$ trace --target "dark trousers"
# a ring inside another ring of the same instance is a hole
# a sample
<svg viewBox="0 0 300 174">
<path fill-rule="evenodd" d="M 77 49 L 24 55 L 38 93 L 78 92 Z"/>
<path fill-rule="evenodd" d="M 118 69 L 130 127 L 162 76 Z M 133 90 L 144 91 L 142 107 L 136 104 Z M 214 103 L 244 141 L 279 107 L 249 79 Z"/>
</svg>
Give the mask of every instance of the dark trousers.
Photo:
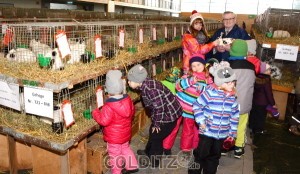
<svg viewBox="0 0 300 174">
<path fill-rule="evenodd" d="M 263 131 L 265 126 L 266 118 L 267 113 L 266 106 L 256 105 L 252 105 L 252 108 L 250 112 L 249 121 L 249 126 L 252 130 L 253 133 L 259 132 Z"/>
<path fill-rule="evenodd" d="M 203 135 L 199 135 L 200 139 L 200 141 L 198 147 L 193 151 L 194 157 L 195 158 L 194 162 L 200 164 L 200 169 L 190 169 L 189 167 L 188 173 L 191 174 L 197 174 L 201 173 L 202 170 L 204 174 L 214 174 L 217 172 L 217 168 L 219 164 L 219 160 L 221 156 L 221 148 L 223 144 L 224 139 L 219 140 L 209 137 Z"/>
<path fill-rule="evenodd" d="M 160 125 L 160 131 L 157 133 L 156 131 L 152 133 L 153 124 L 151 124 L 149 131 L 149 138 L 146 146 L 145 151 L 147 155 L 151 160 L 152 166 L 158 166 L 159 164 L 159 160 L 157 159 L 157 155 L 163 155 L 163 141 L 172 131 L 175 127 L 177 122 L 177 120 L 174 121 L 169 123 L 164 123 Z"/>
</svg>

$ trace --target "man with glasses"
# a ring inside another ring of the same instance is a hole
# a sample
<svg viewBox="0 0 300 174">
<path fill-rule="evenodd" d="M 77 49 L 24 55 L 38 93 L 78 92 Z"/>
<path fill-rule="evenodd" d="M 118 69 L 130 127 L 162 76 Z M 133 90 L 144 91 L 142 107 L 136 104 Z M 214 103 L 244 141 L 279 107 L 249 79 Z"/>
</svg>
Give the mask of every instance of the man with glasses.
<svg viewBox="0 0 300 174">
<path fill-rule="evenodd" d="M 210 39 L 210 41 L 213 41 L 220 37 L 225 38 L 229 38 L 246 40 L 250 40 L 251 38 L 245 30 L 239 27 L 236 23 L 236 14 L 230 11 L 227 11 L 223 13 L 223 25 L 225 26 L 219 29 L 218 29 Z M 227 61 L 229 56 L 230 45 L 225 45 L 227 44 L 223 45 L 220 45 L 215 47 L 215 49 L 211 51 L 206 55 L 207 59 L 213 58 L 217 58 L 219 61 L 223 60 Z"/>
</svg>

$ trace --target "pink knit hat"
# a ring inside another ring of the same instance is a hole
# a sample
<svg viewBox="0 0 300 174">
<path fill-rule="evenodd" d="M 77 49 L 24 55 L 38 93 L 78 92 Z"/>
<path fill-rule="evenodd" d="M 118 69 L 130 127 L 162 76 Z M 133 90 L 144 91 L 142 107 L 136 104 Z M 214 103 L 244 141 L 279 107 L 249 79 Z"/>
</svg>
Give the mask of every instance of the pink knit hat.
<svg viewBox="0 0 300 174">
<path fill-rule="evenodd" d="M 190 17 L 190 25 L 192 25 L 193 21 L 197 19 L 202 19 L 203 23 L 204 21 L 204 19 L 201 14 L 197 12 L 198 13 L 193 13 Z"/>
</svg>

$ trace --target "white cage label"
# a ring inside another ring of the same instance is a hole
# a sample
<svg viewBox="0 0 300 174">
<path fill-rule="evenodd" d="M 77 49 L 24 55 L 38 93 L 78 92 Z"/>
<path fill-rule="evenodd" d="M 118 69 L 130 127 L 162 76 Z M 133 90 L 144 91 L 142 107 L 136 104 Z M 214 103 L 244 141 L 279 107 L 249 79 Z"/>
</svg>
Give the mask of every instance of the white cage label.
<svg viewBox="0 0 300 174">
<path fill-rule="evenodd" d="M 62 111 L 64 119 L 65 125 L 67 128 L 71 126 L 71 125 L 75 123 L 75 122 L 72 109 L 72 105 L 70 101 L 66 100 L 65 100 L 62 105 Z"/>
<path fill-rule="evenodd" d="M 143 42 L 143 29 L 139 29 L 139 43 L 142 44 Z"/>
<path fill-rule="evenodd" d="M 24 86 L 24 98 L 25 108 L 25 112 L 28 113 L 41 116 L 47 117 L 53 119 L 53 91 L 52 91 L 48 89 L 34 87 Z"/>
<path fill-rule="evenodd" d="M 165 38 L 169 37 L 168 36 L 168 30 L 166 25 L 165 27 Z"/>
<path fill-rule="evenodd" d="M 96 96 L 97 108 L 98 108 L 104 105 L 103 90 L 101 86 L 99 86 L 98 88 L 97 86 L 96 92 Z"/>
<path fill-rule="evenodd" d="M 7 24 L 3 23 L 2 24 L 2 34 L 6 34 L 6 31 L 8 27 Z"/>
<path fill-rule="evenodd" d="M 174 27 L 174 28 L 173 32 L 174 30 L 173 37 L 176 37 L 176 27 Z"/>
<path fill-rule="evenodd" d="M 124 30 L 120 30 L 119 33 L 119 47 L 124 47 L 125 37 L 125 35 Z"/>
<path fill-rule="evenodd" d="M 156 76 L 156 64 L 152 64 L 152 75 L 155 76 Z"/>
<path fill-rule="evenodd" d="M 98 35 L 96 36 L 95 37 L 95 50 L 96 58 L 101 57 L 102 57 L 102 43 L 101 39 L 99 35 Z"/>
<path fill-rule="evenodd" d="M 71 54 L 71 52 L 70 47 L 68 41 L 67 42 L 67 37 L 65 33 L 66 32 L 60 31 L 56 36 L 56 40 L 59 50 L 61 54 L 62 58 L 66 58 L 64 57 Z"/>
<path fill-rule="evenodd" d="M 10 84 L 4 81 L 0 81 L 0 105 L 1 105 L 21 111 L 20 104 L 20 100 L 19 85 L 17 84 Z"/>
<path fill-rule="evenodd" d="M 297 46 L 288 45 L 282 44 L 277 44 L 276 48 L 275 59 L 279 59 L 291 61 L 297 61 L 298 49 L 300 48 Z"/>
<path fill-rule="evenodd" d="M 156 28 L 154 26 L 152 30 L 153 30 L 153 40 L 157 40 L 157 39 L 156 35 L 157 37 Z"/>
</svg>

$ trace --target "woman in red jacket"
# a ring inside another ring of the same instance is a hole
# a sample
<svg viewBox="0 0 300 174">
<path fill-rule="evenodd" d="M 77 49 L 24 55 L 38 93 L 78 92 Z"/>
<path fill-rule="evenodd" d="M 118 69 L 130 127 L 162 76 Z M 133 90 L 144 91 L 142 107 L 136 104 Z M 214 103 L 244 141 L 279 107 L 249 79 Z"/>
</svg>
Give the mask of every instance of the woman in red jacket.
<svg viewBox="0 0 300 174">
<path fill-rule="evenodd" d="M 136 158 L 132 150 L 129 145 L 129 142 L 131 138 L 131 131 L 132 121 L 134 116 L 135 110 L 134 105 L 130 97 L 126 94 L 122 94 L 123 90 L 123 83 L 121 79 L 122 75 L 121 71 L 117 70 L 110 70 L 106 75 L 106 80 L 105 84 L 109 97 L 106 101 L 104 105 L 100 108 L 95 109 L 92 113 L 93 117 L 97 123 L 104 127 L 103 132 L 103 137 L 107 144 L 107 148 L 110 159 L 110 164 L 112 168 L 112 174 L 129 173 L 133 173 L 138 171 L 138 167 Z M 125 162 L 125 168 L 122 170 L 122 166 Z"/>
</svg>

